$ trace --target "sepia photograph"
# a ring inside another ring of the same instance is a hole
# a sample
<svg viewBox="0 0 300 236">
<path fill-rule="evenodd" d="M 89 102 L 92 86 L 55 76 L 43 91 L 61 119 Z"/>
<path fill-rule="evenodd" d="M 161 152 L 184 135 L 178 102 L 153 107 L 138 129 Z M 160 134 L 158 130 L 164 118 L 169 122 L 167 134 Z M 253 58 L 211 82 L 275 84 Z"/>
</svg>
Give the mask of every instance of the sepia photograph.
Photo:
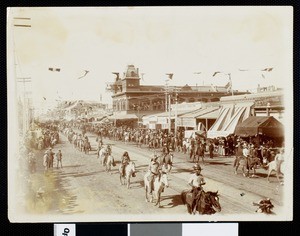
<svg viewBox="0 0 300 236">
<path fill-rule="evenodd" d="M 8 217 L 11 222 L 124 222 L 289 221 L 293 219 L 293 6 L 206 7 L 202 6 L 176 7 L 132 7 L 7 7 L 7 76 L 8 154 L 7 158 L 8 174 Z"/>
</svg>

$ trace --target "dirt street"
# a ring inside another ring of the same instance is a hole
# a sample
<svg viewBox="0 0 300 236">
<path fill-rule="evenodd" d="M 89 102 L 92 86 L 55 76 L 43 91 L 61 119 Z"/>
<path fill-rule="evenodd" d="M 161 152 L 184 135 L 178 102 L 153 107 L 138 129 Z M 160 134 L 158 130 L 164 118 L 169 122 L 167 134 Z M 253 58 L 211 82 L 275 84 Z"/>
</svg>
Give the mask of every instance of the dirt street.
<svg viewBox="0 0 300 236">
<path fill-rule="evenodd" d="M 28 212 L 36 214 L 57 214 L 61 216 L 76 216 L 77 221 L 90 221 L 86 215 L 96 216 L 92 220 L 104 218 L 108 221 L 129 221 L 138 215 L 138 220 L 145 221 L 150 220 L 169 215 L 171 220 L 183 220 L 179 217 L 183 215 L 189 217 L 186 208 L 183 204 L 180 195 L 181 191 L 189 188 L 187 182 L 192 171 L 193 163 L 187 159 L 187 154 L 175 152 L 173 169 L 168 177 L 170 187 L 163 191 L 160 209 L 152 203 L 145 202 L 145 193 L 143 179 L 148 167 L 153 150 L 149 150 L 145 147 L 139 148 L 133 143 L 126 144 L 121 142 L 105 139 L 104 144 L 112 143 L 112 153 L 117 164 L 110 173 L 107 173 L 97 157 L 95 135 L 88 134 L 93 149 L 87 155 L 74 148 L 61 133 L 59 143 L 52 149 L 55 153 L 61 148 L 63 155 L 62 162 L 63 168 L 56 168 L 56 160 L 53 168 L 44 173 L 42 162 L 42 153 L 37 153 L 37 173 L 30 174 L 28 179 L 24 207 Z M 218 191 L 220 195 L 221 212 L 214 214 L 213 219 L 224 216 L 243 215 L 254 215 L 256 208 L 251 202 L 256 202 L 265 197 L 271 198 L 274 205 L 274 216 L 283 209 L 283 187 L 276 182 L 276 178 L 272 175 L 270 184 L 266 181 L 267 170 L 261 169 L 257 171 L 257 178 L 244 178 L 241 171 L 236 175 L 234 174 L 233 163 L 234 157 L 217 157 L 210 159 L 205 157 L 205 164 L 200 163 L 203 169 L 202 173 L 206 180 L 205 191 Z M 135 162 L 137 172 L 136 177 L 132 178 L 130 188 L 120 184 L 118 168 L 122 154 L 125 150 L 129 152 L 131 160 Z M 201 220 L 203 216 L 191 216 L 190 220 Z M 37 194 L 41 189 L 41 195 Z"/>
</svg>

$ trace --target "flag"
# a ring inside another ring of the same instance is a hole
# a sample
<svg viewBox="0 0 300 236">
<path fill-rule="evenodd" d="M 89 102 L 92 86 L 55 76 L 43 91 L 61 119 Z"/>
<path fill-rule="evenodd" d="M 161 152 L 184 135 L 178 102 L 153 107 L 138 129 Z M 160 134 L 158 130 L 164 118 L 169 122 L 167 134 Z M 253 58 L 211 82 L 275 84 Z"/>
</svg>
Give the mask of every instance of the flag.
<svg viewBox="0 0 300 236">
<path fill-rule="evenodd" d="M 212 83 L 211 86 L 211 87 L 214 92 L 217 92 L 216 85 L 215 87 Z"/>
<path fill-rule="evenodd" d="M 261 71 L 265 71 L 269 72 L 273 70 L 273 68 L 264 68 L 266 69 L 262 69 Z"/>
<path fill-rule="evenodd" d="M 116 76 L 115 80 L 118 81 L 119 79 L 119 73 L 117 72 L 112 72 L 112 74 L 116 75 Z"/>
<path fill-rule="evenodd" d="M 55 68 L 49 67 L 49 69 L 48 67 L 49 71 L 56 72 L 54 71 L 59 72 L 60 72 L 61 69 L 59 68 Z"/>
<path fill-rule="evenodd" d="M 230 78 L 229 81 L 225 86 L 225 87 L 227 91 L 228 94 L 231 90 L 232 92 L 232 82 Z"/>
<path fill-rule="evenodd" d="M 86 70 L 83 71 L 85 72 L 83 76 L 82 76 L 77 79 L 80 79 L 86 76 L 88 72 L 89 73 L 90 72 Z"/>
<path fill-rule="evenodd" d="M 216 72 L 214 72 L 213 77 L 217 74 L 222 72 L 218 71 Z"/>
<path fill-rule="evenodd" d="M 144 81 L 144 78 L 143 77 L 145 73 L 141 73 L 142 80 Z"/>
<path fill-rule="evenodd" d="M 172 80 L 173 74 L 174 73 L 170 73 L 165 75 L 168 75 L 169 79 Z"/>
</svg>

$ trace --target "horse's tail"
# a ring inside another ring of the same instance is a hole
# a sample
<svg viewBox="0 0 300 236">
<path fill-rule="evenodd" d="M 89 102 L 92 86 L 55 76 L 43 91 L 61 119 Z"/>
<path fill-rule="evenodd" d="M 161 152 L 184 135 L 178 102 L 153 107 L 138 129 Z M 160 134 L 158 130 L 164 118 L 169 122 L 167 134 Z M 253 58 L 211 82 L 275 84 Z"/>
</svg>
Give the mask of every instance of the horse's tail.
<svg viewBox="0 0 300 236">
<path fill-rule="evenodd" d="M 181 199 L 184 205 L 186 204 L 186 193 L 187 192 L 183 191 L 181 193 Z"/>
</svg>

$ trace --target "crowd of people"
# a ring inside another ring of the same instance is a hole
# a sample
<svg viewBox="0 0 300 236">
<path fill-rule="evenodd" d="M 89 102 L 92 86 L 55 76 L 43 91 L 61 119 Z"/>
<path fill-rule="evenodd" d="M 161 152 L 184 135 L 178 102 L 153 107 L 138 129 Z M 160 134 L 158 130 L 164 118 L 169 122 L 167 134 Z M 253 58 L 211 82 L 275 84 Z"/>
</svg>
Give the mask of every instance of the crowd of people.
<svg viewBox="0 0 300 236">
<path fill-rule="evenodd" d="M 25 160 L 28 167 L 29 172 L 32 173 L 36 172 L 37 167 L 36 166 L 37 162 L 36 153 L 40 151 L 46 150 L 45 152 L 44 159 L 43 163 L 46 170 L 53 167 L 54 152 L 53 154 L 52 149 L 59 141 L 59 137 L 58 122 L 50 122 L 45 124 L 45 123 L 34 124 L 34 127 L 30 127 L 30 129 L 27 133 L 21 146 L 20 152 L 21 156 L 26 157 Z M 57 155 L 57 164 L 58 162 L 62 168 L 62 156 L 60 151 Z"/>
<path fill-rule="evenodd" d="M 201 159 L 203 164 L 205 157 L 213 158 L 217 156 L 219 157 L 234 156 L 234 171 L 235 175 L 241 165 L 243 175 L 249 177 L 250 170 L 253 170 L 253 176 L 258 165 L 265 166 L 270 162 L 278 159 L 279 165 L 284 161 L 284 153 L 283 148 L 279 149 L 275 148 L 273 140 L 256 136 L 252 137 L 243 138 L 233 135 L 211 139 L 206 138 L 200 135 L 186 137 L 184 130 L 178 130 L 177 134 L 167 132 L 167 130 L 160 129 L 158 130 L 132 128 L 127 126 L 116 127 L 112 125 L 95 125 L 72 122 L 62 122 L 60 123 L 39 124 L 35 129 L 28 132 L 25 141 L 25 146 L 28 152 L 27 158 L 30 172 L 33 173 L 36 171 L 36 158 L 33 150 L 45 150 L 43 157 L 43 165 L 46 171 L 54 167 L 54 161 L 56 156 L 56 168 L 62 168 L 62 153 L 60 149 L 56 154 L 53 150 L 54 145 L 59 142 L 59 132 L 64 132 L 68 130 L 73 134 L 70 143 L 74 143 L 74 137 L 81 137 L 88 141 L 87 132 L 95 133 L 98 146 L 98 152 L 102 146 L 104 138 L 126 143 L 134 143 L 138 147 L 146 147 L 154 150 L 156 154 L 158 149 L 161 153 L 160 155 L 164 161 L 167 156 L 176 152 L 180 152 L 187 156 L 190 161 L 194 162 L 193 171 L 187 183 L 191 186 L 192 201 L 193 199 L 192 207 L 193 213 L 196 210 L 195 205 L 196 198 L 203 189 L 202 187 L 205 183 L 204 177 L 200 174 L 202 169 L 200 165 Z M 154 179 L 162 170 L 161 164 L 158 160 L 159 155 L 154 154 L 149 163 L 149 180 L 152 192 Z M 123 174 L 126 166 L 130 161 L 129 153 L 125 151 L 121 159 L 122 170 Z M 75 133 L 72 129 L 81 131 L 81 133 Z"/>
<path fill-rule="evenodd" d="M 185 136 L 184 130 L 178 130 L 175 136 L 174 132 L 169 133 L 163 129 L 154 129 L 156 130 L 149 129 L 133 128 L 125 126 L 116 127 L 112 125 L 90 124 L 84 124 L 73 122 L 69 123 L 60 124 L 60 131 L 67 127 L 81 130 L 83 135 L 87 132 L 95 133 L 99 140 L 106 138 L 116 141 L 121 141 L 125 143 L 135 143 L 139 147 L 148 147 L 149 149 L 160 150 L 165 154 L 172 152 L 181 152 L 188 155 L 189 159 L 197 163 L 200 159 L 204 160 L 205 153 L 208 153 L 210 158 L 214 158 L 216 156 L 236 156 L 238 152 L 239 148 L 240 143 L 249 145 L 250 155 L 257 157 L 261 160 L 262 163 L 271 162 L 274 158 L 279 149 L 274 144 L 273 138 L 253 136 L 253 137 L 242 138 L 235 135 L 231 135 L 227 137 L 221 137 L 210 139 L 197 135 L 189 137 Z"/>
</svg>

